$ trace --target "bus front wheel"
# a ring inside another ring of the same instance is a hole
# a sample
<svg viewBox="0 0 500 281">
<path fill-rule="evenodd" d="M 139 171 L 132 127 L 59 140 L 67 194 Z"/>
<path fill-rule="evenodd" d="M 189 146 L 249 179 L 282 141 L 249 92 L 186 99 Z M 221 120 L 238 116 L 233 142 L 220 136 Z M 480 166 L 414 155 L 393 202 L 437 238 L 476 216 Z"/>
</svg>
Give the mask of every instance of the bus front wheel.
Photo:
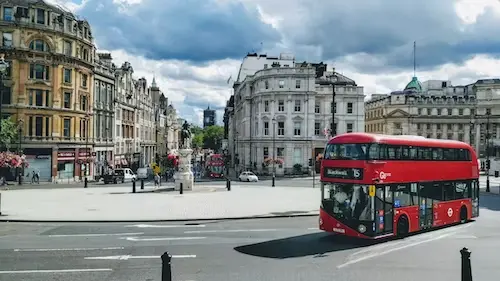
<svg viewBox="0 0 500 281">
<path fill-rule="evenodd" d="M 404 215 L 403 215 L 398 219 L 397 226 L 397 236 L 401 238 L 406 237 L 409 231 L 409 227 L 408 218 Z"/>
<path fill-rule="evenodd" d="M 460 222 L 463 223 L 467 222 L 467 217 L 468 215 L 466 206 L 462 206 L 460 210 Z"/>
</svg>

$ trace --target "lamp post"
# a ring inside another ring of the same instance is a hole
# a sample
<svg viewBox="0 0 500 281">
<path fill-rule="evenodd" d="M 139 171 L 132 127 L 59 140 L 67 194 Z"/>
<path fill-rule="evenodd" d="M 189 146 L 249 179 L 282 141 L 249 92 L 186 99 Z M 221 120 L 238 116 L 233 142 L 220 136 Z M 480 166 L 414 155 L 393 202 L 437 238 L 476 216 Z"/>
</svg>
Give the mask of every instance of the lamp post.
<svg viewBox="0 0 500 281">
<path fill-rule="evenodd" d="M 0 134 L 2 130 L 2 126 L 1 121 L 3 118 L 2 112 L 3 100 L 3 93 L 4 89 L 3 80 L 9 66 L 9 64 L 5 61 L 4 57 L 5 55 L 4 54 L 0 54 Z"/>
<path fill-rule="evenodd" d="M 19 119 L 18 122 L 18 155 L 21 157 L 23 155 L 21 146 L 22 140 L 22 135 L 24 122 L 23 119 Z M 22 181 L 24 173 L 24 162 L 22 162 L 21 165 L 21 167 L 18 167 L 18 185 L 22 185 Z"/>
<path fill-rule="evenodd" d="M 85 145 L 85 149 L 86 153 L 85 154 L 86 158 L 85 163 L 85 171 L 84 184 L 84 188 L 87 188 L 88 186 L 88 181 L 89 161 L 89 156 L 90 152 L 88 147 L 89 145 L 89 130 L 88 126 L 89 122 L 89 114 L 86 114 L 85 119 L 84 117 L 85 125 L 84 123 L 85 133 L 85 140 L 86 144 Z"/>
<path fill-rule="evenodd" d="M 487 119 L 486 128 L 486 159 L 487 167 L 486 165 L 487 172 L 486 170 L 487 175 L 486 186 L 486 192 L 490 192 L 490 178 L 489 180 L 490 174 L 490 126 L 490 116 L 491 114 L 490 109 L 487 109 L 486 114 Z"/>
<path fill-rule="evenodd" d="M 332 100 L 331 107 L 332 121 L 330 125 L 331 127 L 331 137 L 335 136 L 337 132 L 335 125 L 335 103 L 336 91 L 335 86 L 347 86 L 349 85 L 356 86 L 356 84 L 352 82 L 346 81 L 333 81 L 333 74 L 330 79 L 332 79 L 330 81 L 324 80 L 319 83 L 321 85 L 331 85 L 332 87 Z"/>
<path fill-rule="evenodd" d="M 272 143 L 273 151 L 272 156 L 273 154 L 272 165 L 272 187 L 275 187 L 275 172 L 276 152 L 275 142 L 276 134 L 276 121 L 275 117 L 272 118 L 273 128 L 273 136 Z"/>
</svg>

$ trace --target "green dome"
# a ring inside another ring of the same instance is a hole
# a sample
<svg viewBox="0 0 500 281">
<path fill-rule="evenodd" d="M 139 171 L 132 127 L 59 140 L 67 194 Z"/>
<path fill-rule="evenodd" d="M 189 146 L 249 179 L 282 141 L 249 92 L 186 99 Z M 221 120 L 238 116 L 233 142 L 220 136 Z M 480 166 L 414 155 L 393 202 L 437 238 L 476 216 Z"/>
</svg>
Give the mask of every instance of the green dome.
<svg viewBox="0 0 500 281">
<path fill-rule="evenodd" d="M 423 91 L 422 90 L 422 87 L 420 82 L 418 81 L 417 77 L 414 76 L 411 81 L 407 84 L 404 90 L 413 90 L 419 92 Z"/>
</svg>

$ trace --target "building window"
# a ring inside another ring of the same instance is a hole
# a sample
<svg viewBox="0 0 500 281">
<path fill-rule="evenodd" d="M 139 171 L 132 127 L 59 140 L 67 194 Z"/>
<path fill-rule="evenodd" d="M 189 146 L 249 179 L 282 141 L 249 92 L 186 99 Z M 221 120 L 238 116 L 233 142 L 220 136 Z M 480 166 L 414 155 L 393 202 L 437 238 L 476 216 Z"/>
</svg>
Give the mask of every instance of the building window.
<svg viewBox="0 0 500 281">
<path fill-rule="evenodd" d="M 294 122 L 294 135 L 296 136 L 300 136 L 301 134 L 301 122 Z"/>
<path fill-rule="evenodd" d="M 269 101 L 267 100 L 265 101 L 264 102 L 264 112 L 269 112 Z"/>
<path fill-rule="evenodd" d="M 319 122 L 315 122 L 314 133 L 315 136 L 317 136 L 321 135 L 321 123 Z"/>
<path fill-rule="evenodd" d="M 5 85 L 0 93 L 0 100 L 1 98 L 0 104 L 5 105 L 7 105 L 11 104 L 11 87 L 7 87 Z"/>
<path fill-rule="evenodd" d="M 41 9 L 36 9 L 37 13 L 36 11 L 36 22 L 39 24 L 45 24 L 45 10 Z"/>
<path fill-rule="evenodd" d="M 86 74 L 81 74 L 81 86 L 85 88 L 87 87 L 88 77 Z"/>
<path fill-rule="evenodd" d="M 279 80 L 279 88 L 284 88 L 285 83 L 284 80 Z"/>
<path fill-rule="evenodd" d="M 353 112 L 353 103 L 349 103 L 351 102 L 347 103 L 347 112 L 348 114 L 352 114 Z"/>
<path fill-rule="evenodd" d="M 269 82 L 267 81 L 265 81 L 265 89 L 269 89 Z"/>
<path fill-rule="evenodd" d="M 278 103 L 278 111 L 280 112 L 284 112 L 285 107 L 284 106 L 284 100 L 279 100 Z"/>
<path fill-rule="evenodd" d="M 11 32 L 3 32 L 2 46 L 5 47 L 12 47 L 13 45 L 13 36 Z"/>
<path fill-rule="evenodd" d="M 299 100 L 295 100 L 294 111 L 296 112 L 300 112 L 301 110 L 301 101 Z"/>
<path fill-rule="evenodd" d="M 31 41 L 29 45 L 29 48 L 32 50 L 46 52 L 50 51 L 50 49 L 45 41 L 38 39 L 34 39 L 36 40 Z"/>
<path fill-rule="evenodd" d="M 63 136 L 67 139 L 69 139 L 71 136 L 71 118 L 64 118 L 63 123 Z"/>
<path fill-rule="evenodd" d="M 294 158 L 293 156 L 294 165 L 297 164 L 302 165 L 303 163 L 302 149 L 299 147 L 295 147 L 294 150 Z"/>
<path fill-rule="evenodd" d="M 4 7 L 3 10 L 3 20 L 6 21 L 13 21 L 13 12 L 12 7 Z"/>
<path fill-rule="evenodd" d="M 90 137 L 88 129 L 89 120 L 88 120 L 85 118 L 81 118 L 80 121 L 80 137 L 85 139 L 86 140 Z"/>
<path fill-rule="evenodd" d="M 267 69 L 268 68 L 268 64 L 264 64 L 264 69 Z"/>
<path fill-rule="evenodd" d="M 47 80 L 51 79 L 50 78 L 50 70 L 49 66 L 44 65 L 40 64 L 30 64 L 30 71 L 29 75 L 30 79 Z"/>
<path fill-rule="evenodd" d="M 269 122 L 265 121 L 264 124 L 264 129 L 263 127 L 264 131 L 264 135 L 266 136 L 269 135 Z"/>
<path fill-rule="evenodd" d="M 278 135 L 280 136 L 284 136 L 285 132 L 285 123 L 281 121 L 282 122 L 278 122 Z"/>
<path fill-rule="evenodd" d="M 463 115 L 463 109 L 458 109 L 458 113 L 459 115 Z"/>
<path fill-rule="evenodd" d="M 296 80 L 296 89 L 300 89 L 301 87 L 301 80 Z"/>
<path fill-rule="evenodd" d="M 346 132 L 349 133 L 353 132 L 353 123 L 347 123 L 346 126 Z"/>
<path fill-rule="evenodd" d="M 68 41 L 64 41 L 63 48 L 63 53 L 68 56 L 72 56 L 72 42 Z"/>
<path fill-rule="evenodd" d="M 269 149 L 268 147 L 264 147 L 263 150 L 263 158 L 265 159 L 269 157 Z"/>
<path fill-rule="evenodd" d="M 88 100 L 87 96 L 81 95 L 80 98 L 80 110 L 84 111 L 88 111 Z"/>
<path fill-rule="evenodd" d="M 64 96 L 63 107 L 67 109 L 71 109 L 71 93 L 69 92 L 64 92 Z"/>
<path fill-rule="evenodd" d="M 72 81 L 72 69 L 70 69 L 64 68 L 64 83 L 71 83 Z"/>
<path fill-rule="evenodd" d="M 284 153 L 285 149 L 281 147 L 278 147 L 277 150 L 277 157 L 284 157 Z"/>
<path fill-rule="evenodd" d="M 48 90 L 32 89 L 34 90 L 29 90 L 29 105 L 34 106 L 43 106 L 47 107 L 50 106 L 50 93 Z"/>
<path fill-rule="evenodd" d="M 321 105 L 320 103 L 316 103 L 315 106 L 315 112 L 316 114 L 320 114 L 321 112 Z"/>
<path fill-rule="evenodd" d="M 86 49 L 84 49 L 83 52 L 83 60 L 88 61 L 89 61 L 89 51 Z"/>
</svg>

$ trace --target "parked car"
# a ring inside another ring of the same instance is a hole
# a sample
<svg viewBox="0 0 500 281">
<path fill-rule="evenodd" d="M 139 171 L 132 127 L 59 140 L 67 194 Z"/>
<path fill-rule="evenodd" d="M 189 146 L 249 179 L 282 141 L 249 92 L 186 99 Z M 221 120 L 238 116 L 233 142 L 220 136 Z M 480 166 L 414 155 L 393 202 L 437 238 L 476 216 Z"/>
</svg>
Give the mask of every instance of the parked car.
<svg viewBox="0 0 500 281">
<path fill-rule="evenodd" d="M 246 171 L 247 172 L 242 172 L 239 177 L 240 182 L 241 181 L 254 182 L 258 182 L 259 179 L 258 178 L 254 173 Z"/>
</svg>

